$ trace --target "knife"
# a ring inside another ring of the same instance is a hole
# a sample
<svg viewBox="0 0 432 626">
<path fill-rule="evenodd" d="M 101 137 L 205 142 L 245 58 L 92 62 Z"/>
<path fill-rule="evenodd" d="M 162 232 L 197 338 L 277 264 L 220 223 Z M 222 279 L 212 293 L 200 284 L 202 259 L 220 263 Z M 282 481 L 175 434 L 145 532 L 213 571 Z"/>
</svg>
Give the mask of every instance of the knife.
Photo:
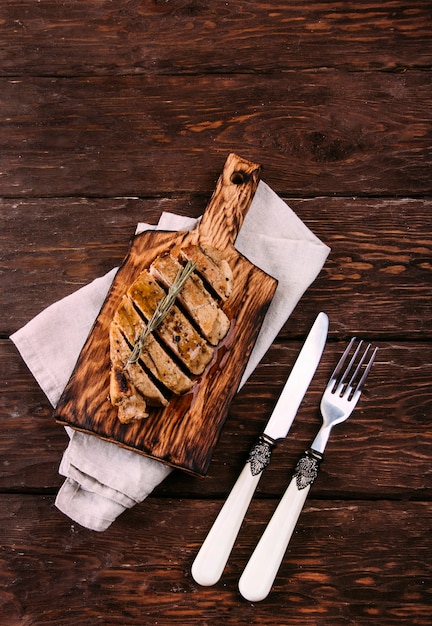
<svg viewBox="0 0 432 626">
<path fill-rule="evenodd" d="M 322 311 L 317 317 L 299 354 L 272 414 L 263 432 L 251 450 L 245 465 L 194 560 L 191 571 L 194 580 L 200 585 L 207 586 L 215 584 L 220 578 L 230 554 L 244 517 L 264 469 L 270 462 L 272 451 L 278 440 L 286 437 L 302 400 L 308 388 L 320 360 L 326 341 L 328 329 L 328 316 Z"/>
</svg>

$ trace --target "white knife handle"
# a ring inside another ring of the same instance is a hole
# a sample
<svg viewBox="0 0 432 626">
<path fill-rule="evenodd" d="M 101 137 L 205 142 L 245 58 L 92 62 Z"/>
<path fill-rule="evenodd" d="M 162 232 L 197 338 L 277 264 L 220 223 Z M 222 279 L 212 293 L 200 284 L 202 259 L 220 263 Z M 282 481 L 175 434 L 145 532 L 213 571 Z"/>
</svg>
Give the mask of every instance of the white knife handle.
<svg viewBox="0 0 432 626">
<path fill-rule="evenodd" d="M 252 476 L 250 463 L 246 463 L 235 484 L 200 549 L 193 563 L 191 572 L 194 579 L 199 585 L 208 586 L 217 583 L 221 576 L 237 536 L 247 509 L 260 479 L 262 472 Z"/>
<path fill-rule="evenodd" d="M 257 602 L 266 598 L 274 581 L 312 484 L 316 477 L 321 459 L 310 451 L 303 456 L 297 465 L 295 473 L 290 483 L 247 564 L 239 582 L 239 589 L 242 596 L 252 602 Z M 306 468 L 299 468 L 302 461 L 313 465 Z M 300 481 L 301 487 L 300 489 L 297 481 Z"/>
<path fill-rule="evenodd" d="M 195 559 L 191 569 L 192 575 L 196 582 L 204 586 L 214 585 L 220 578 L 230 554 L 244 517 L 262 474 L 264 470 L 270 462 L 272 451 L 276 444 L 274 440 L 263 433 L 250 451 L 248 460 L 245 465 L 220 512 L 201 547 Z"/>
</svg>

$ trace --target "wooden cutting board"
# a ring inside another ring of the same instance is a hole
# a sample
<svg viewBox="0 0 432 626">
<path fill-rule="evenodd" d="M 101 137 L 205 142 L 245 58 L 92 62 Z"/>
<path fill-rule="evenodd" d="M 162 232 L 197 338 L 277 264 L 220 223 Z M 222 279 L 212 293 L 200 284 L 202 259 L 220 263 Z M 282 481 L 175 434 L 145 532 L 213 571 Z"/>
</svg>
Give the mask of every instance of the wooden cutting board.
<svg viewBox="0 0 432 626">
<path fill-rule="evenodd" d="M 74 370 L 54 413 L 55 419 L 60 423 L 97 436 L 197 475 L 205 475 L 232 399 L 237 389 L 266 311 L 276 289 L 277 281 L 251 263 L 235 249 L 234 243 L 259 183 L 260 167 L 231 153 L 227 160 L 212 197 L 198 226 L 190 232 L 147 231 L 133 238 L 128 255 L 117 273 L 110 290 L 80 355 Z M 222 251 L 233 272 L 233 292 L 222 307 L 232 323 L 227 336 L 216 349 L 214 358 L 188 394 L 171 399 L 166 407 L 149 410 L 149 417 L 126 425 L 117 420 L 117 409 L 112 406 L 108 398 L 110 365 L 109 350 L 109 326 L 123 295 L 144 268 L 148 268 L 155 258 L 173 247 L 199 243 L 210 245 Z"/>
</svg>

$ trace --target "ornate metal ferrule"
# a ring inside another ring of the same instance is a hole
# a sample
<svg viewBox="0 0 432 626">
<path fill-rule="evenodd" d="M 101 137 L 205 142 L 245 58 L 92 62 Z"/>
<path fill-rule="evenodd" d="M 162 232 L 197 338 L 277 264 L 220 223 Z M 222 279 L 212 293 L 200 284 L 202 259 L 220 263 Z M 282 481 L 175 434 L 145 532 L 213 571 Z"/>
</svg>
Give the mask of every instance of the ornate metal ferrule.
<svg viewBox="0 0 432 626">
<path fill-rule="evenodd" d="M 272 451 L 276 444 L 274 440 L 265 435 L 261 435 L 257 442 L 251 450 L 248 457 L 247 462 L 249 462 L 252 475 L 255 476 L 262 472 L 267 466 L 270 463 Z"/>
<path fill-rule="evenodd" d="M 312 484 L 317 477 L 320 465 L 323 459 L 323 455 L 309 448 L 299 460 L 294 471 L 294 476 L 296 479 L 297 488 L 301 490 Z"/>
</svg>

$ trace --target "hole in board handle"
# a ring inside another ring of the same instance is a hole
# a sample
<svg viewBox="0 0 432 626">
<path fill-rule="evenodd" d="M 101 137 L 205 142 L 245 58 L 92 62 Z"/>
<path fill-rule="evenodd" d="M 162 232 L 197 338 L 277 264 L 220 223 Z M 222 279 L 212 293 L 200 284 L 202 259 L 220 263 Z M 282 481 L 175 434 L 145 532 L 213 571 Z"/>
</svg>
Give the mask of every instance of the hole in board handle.
<svg viewBox="0 0 432 626">
<path fill-rule="evenodd" d="M 235 185 L 239 185 L 247 183 L 250 179 L 250 175 L 243 171 L 239 170 L 232 173 L 231 178 L 231 182 Z"/>
</svg>

